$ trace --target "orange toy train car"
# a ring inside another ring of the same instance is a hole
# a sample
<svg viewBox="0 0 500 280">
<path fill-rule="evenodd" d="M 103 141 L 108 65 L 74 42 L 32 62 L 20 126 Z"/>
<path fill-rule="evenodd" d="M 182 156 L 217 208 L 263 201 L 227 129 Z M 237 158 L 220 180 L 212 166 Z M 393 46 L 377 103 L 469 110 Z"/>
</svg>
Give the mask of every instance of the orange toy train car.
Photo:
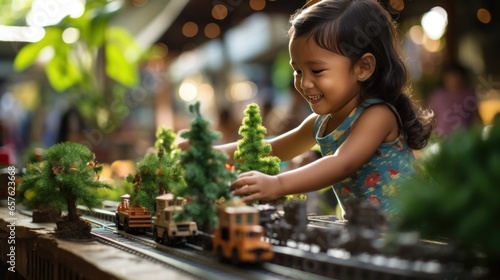
<svg viewBox="0 0 500 280">
<path fill-rule="evenodd" d="M 240 262 L 251 263 L 256 263 L 271 260 L 274 256 L 272 249 L 272 245 L 263 239 L 264 233 L 264 229 L 259 223 L 259 211 L 256 207 L 249 206 L 239 201 L 230 201 L 221 205 L 218 210 L 218 227 L 214 233 L 213 242 L 213 251 L 220 260 L 230 259 L 232 263 L 236 264 Z"/>
<path fill-rule="evenodd" d="M 122 230 L 128 233 L 144 232 L 151 228 L 151 212 L 144 207 L 138 206 L 130 206 L 130 195 L 126 194 L 121 196 L 122 200 L 120 204 L 118 205 L 115 217 L 115 221 L 117 229 Z"/>
</svg>

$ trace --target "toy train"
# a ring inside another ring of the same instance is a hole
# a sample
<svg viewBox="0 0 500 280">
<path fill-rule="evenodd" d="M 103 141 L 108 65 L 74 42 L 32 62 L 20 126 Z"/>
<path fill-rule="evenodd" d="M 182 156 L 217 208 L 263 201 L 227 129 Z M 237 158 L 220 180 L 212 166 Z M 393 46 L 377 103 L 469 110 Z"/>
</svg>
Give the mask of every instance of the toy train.
<svg viewBox="0 0 500 280">
<path fill-rule="evenodd" d="M 228 201 L 220 205 L 217 210 L 218 224 L 213 235 L 200 232 L 194 221 L 174 221 L 174 214 L 182 210 L 187 201 L 183 198 L 177 197 L 170 193 L 156 197 L 156 215 L 151 217 L 150 212 L 139 206 L 130 206 L 130 195 L 122 195 L 122 202 L 118 205 L 116 213 L 116 224 L 118 229 L 130 233 L 143 233 L 147 231 L 152 231 L 153 238 L 156 242 L 168 245 L 182 244 L 186 242 L 197 244 L 202 244 L 205 249 L 210 250 L 221 260 L 228 260 L 234 263 L 254 263 L 271 260 L 273 256 L 272 245 L 283 246 L 288 246 L 289 242 L 319 247 L 321 252 L 325 252 L 332 248 L 342 247 L 349 244 L 349 235 L 343 226 L 323 227 L 311 225 L 307 216 L 305 201 L 296 200 L 285 203 L 283 214 L 279 213 L 274 206 L 266 205 L 249 206 L 237 200 Z"/>
<path fill-rule="evenodd" d="M 229 260 L 233 263 L 255 263 L 272 260 L 273 256 L 272 245 L 264 240 L 264 227 L 260 224 L 259 215 L 260 211 L 256 208 L 237 201 L 229 201 L 219 206 L 217 213 L 219 223 L 212 237 L 210 248 L 220 260 Z M 152 218 L 150 211 L 140 206 L 131 206 L 129 194 L 121 196 L 122 202 L 116 207 L 115 222 L 117 229 L 130 233 L 143 233 L 151 229 L 154 241 L 167 245 L 176 245 L 188 242 L 195 242 L 200 233 L 194 221 L 174 221 L 174 214 L 181 211 L 186 203 L 185 198 L 175 197 L 171 192 L 156 197 L 156 213 Z"/>
<path fill-rule="evenodd" d="M 141 232 L 143 233 L 151 227 L 151 212 L 144 207 L 140 206 L 136 206 L 130 205 L 130 194 L 126 194 L 121 196 L 122 201 L 117 207 L 115 218 L 115 222 L 117 229 L 122 230 L 128 233 L 136 233 Z"/>
<path fill-rule="evenodd" d="M 452 260 L 454 250 L 448 246 L 424 243 L 412 237 L 412 242 L 401 240 L 401 244 L 396 242 L 390 252 L 381 247 L 382 243 L 380 237 L 381 231 L 386 225 L 379 211 L 366 201 L 351 201 L 345 205 L 350 220 L 347 224 L 341 223 L 320 221 L 318 226 L 307 216 L 305 202 L 298 200 L 286 202 L 283 206 L 283 212 L 277 211 L 275 207 L 266 205 L 249 206 L 239 201 L 228 201 L 219 205 L 217 212 L 218 224 L 212 236 L 197 230 L 195 222 L 175 222 L 171 217 L 176 211 L 180 211 L 187 201 L 181 198 L 175 198 L 171 193 L 157 197 L 156 204 L 157 213 L 151 220 L 150 228 L 156 241 L 168 245 L 191 240 L 199 245 L 201 239 L 209 236 L 210 246 L 203 246 L 221 261 L 229 261 L 234 264 L 269 262 L 286 266 L 290 266 L 326 276 L 342 279 L 358 279 L 353 274 L 368 275 L 371 280 L 383 275 L 388 279 L 445 279 L 440 276 L 456 273 L 453 269 L 449 270 L 436 260 Z M 385 259 L 383 263 L 358 266 L 371 257 Z M 411 265 L 404 270 L 393 268 L 390 259 Z M 425 272 L 415 265 L 425 263 L 435 268 Z M 122 225 L 123 229 L 135 232 L 141 232 L 130 225 Z M 307 266 L 311 260 L 320 265 L 316 267 Z M 129 221 L 133 220 L 133 211 L 129 211 Z M 160 217 L 166 219 L 162 224 Z M 126 208 L 118 206 L 117 210 Z M 321 252 L 321 257 L 316 255 Z M 129 198 L 124 196 L 125 201 Z M 186 231 L 185 235 L 180 233 Z"/>
<path fill-rule="evenodd" d="M 268 215 L 270 215 L 265 226 L 265 236 L 275 245 L 287 246 L 290 241 L 296 244 L 306 244 L 310 246 L 314 245 L 319 247 L 321 252 L 325 252 L 329 249 L 338 247 L 345 239 L 346 233 L 343 225 L 316 226 L 310 222 L 307 214 L 305 201 L 301 200 L 293 200 L 284 204 L 284 209 L 283 214 L 276 212 L 269 212 Z"/>
<path fill-rule="evenodd" d="M 259 223 L 259 211 L 256 207 L 248 206 L 238 200 L 226 202 L 218 208 L 218 225 L 213 238 L 213 252 L 221 261 L 226 260 L 230 260 L 234 265 L 240 262 L 253 263 L 272 260 L 273 256 L 272 245 L 264 240 L 264 229 Z"/>
<path fill-rule="evenodd" d="M 175 197 L 170 192 L 156 197 L 156 214 L 152 219 L 152 227 L 153 239 L 157 242 L 167 245 L 172 245 L 179 242 L 183 243 L 188 241 L 198 234 L 197 224 L 193 221 L 174 221 L 174 214 L 183 210 L 186 200 L 179 197 Z"/>
</svg>

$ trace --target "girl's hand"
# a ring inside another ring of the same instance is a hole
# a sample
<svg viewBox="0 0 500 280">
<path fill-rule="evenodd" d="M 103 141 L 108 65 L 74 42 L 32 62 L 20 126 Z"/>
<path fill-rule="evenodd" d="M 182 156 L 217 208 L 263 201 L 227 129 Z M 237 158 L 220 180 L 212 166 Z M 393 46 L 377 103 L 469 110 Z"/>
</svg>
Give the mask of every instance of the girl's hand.
<svg viewBox="0 0 500 280">
<path fill-rule="evenodd" d="M 243 202 L 250 202 L 255 200 L 259 200 L 266 201 L 273 200 L 281 197 L 286 194 L 283 193 L 283 189 L 277 176 L 273 176 L 267 175 L 257 171 L 252 171 L 240 174 L 237 179 L 233 182 L 232 187 L 235 189 L 232 191 L 232 195 L 242 196 L 247 195 L 241 198 Z"/>
</svg>

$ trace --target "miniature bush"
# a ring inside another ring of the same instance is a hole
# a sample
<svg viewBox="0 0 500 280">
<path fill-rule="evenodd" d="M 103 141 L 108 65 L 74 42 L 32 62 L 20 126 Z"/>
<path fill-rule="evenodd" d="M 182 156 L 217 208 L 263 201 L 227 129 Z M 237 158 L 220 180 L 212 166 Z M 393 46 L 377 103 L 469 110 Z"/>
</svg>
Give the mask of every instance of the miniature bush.
<svg viewBox="0 0 500 280">
<path fill-rule="evenodd" d="M 138 205 L 145 207 L 154 214 L 155 199 L 158 196 L 172 191 L 173 185 L 179 184 L 182 185 L 184 184 L 182 167 L 179 164 L 180 158 L 178 149 L 174 147 L 173 143 L 175 139 L 175 134 L 171 129 L 163 128 L 159 128 L 157 132 L 157 139 L 155 145 L 159 150 L 155 153 L 148 153 L 142 160 L 137 163 L 135 175 L 129 174 L 125 180 L 134 184 L 134 190 L 131 196 L 131 202 Z"/>
</svg>

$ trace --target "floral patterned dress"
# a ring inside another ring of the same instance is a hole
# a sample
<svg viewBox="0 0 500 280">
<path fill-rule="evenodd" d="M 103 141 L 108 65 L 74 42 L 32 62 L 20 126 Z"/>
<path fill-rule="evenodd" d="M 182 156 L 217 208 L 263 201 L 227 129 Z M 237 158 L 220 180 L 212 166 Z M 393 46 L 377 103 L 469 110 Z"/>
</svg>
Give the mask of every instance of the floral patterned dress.
<svg viewBox="0 0 500 280">
<path fill-rule="evenodd" d="M 332 187 L 341 205 L 350 199 L 355 198 L 359 198 L 366 199 L 385 213 L 386 217 L 390 220 L 394 213 L 394 203 L 390 201 L 398 194 L 398 186 L 397 181 L 415 172 L 416 161 L 413 152 L 408 146 L 401 134 L 397 139 L 391 142 L 382 143 L 375 154 L 358 170 L 349 177 L 338 183 L 333 185 Z M 334 131 L 327 135 L 324 134 L 330 116 L 326 115 L 318 116 L 314 126 L 314 134 L 323 156 L 329 155 L 333 155 L 339 147 L 347 138 L 363 110 L 373 104 L 384 103 L 382 99 L 369 99 L 353 110 L 350 114 Z M 401 126 L 401 122 L 398 114 L 395 108 L 390 105 L 385 103 L 397 116 L 399 125 Z"/>
</svg>

